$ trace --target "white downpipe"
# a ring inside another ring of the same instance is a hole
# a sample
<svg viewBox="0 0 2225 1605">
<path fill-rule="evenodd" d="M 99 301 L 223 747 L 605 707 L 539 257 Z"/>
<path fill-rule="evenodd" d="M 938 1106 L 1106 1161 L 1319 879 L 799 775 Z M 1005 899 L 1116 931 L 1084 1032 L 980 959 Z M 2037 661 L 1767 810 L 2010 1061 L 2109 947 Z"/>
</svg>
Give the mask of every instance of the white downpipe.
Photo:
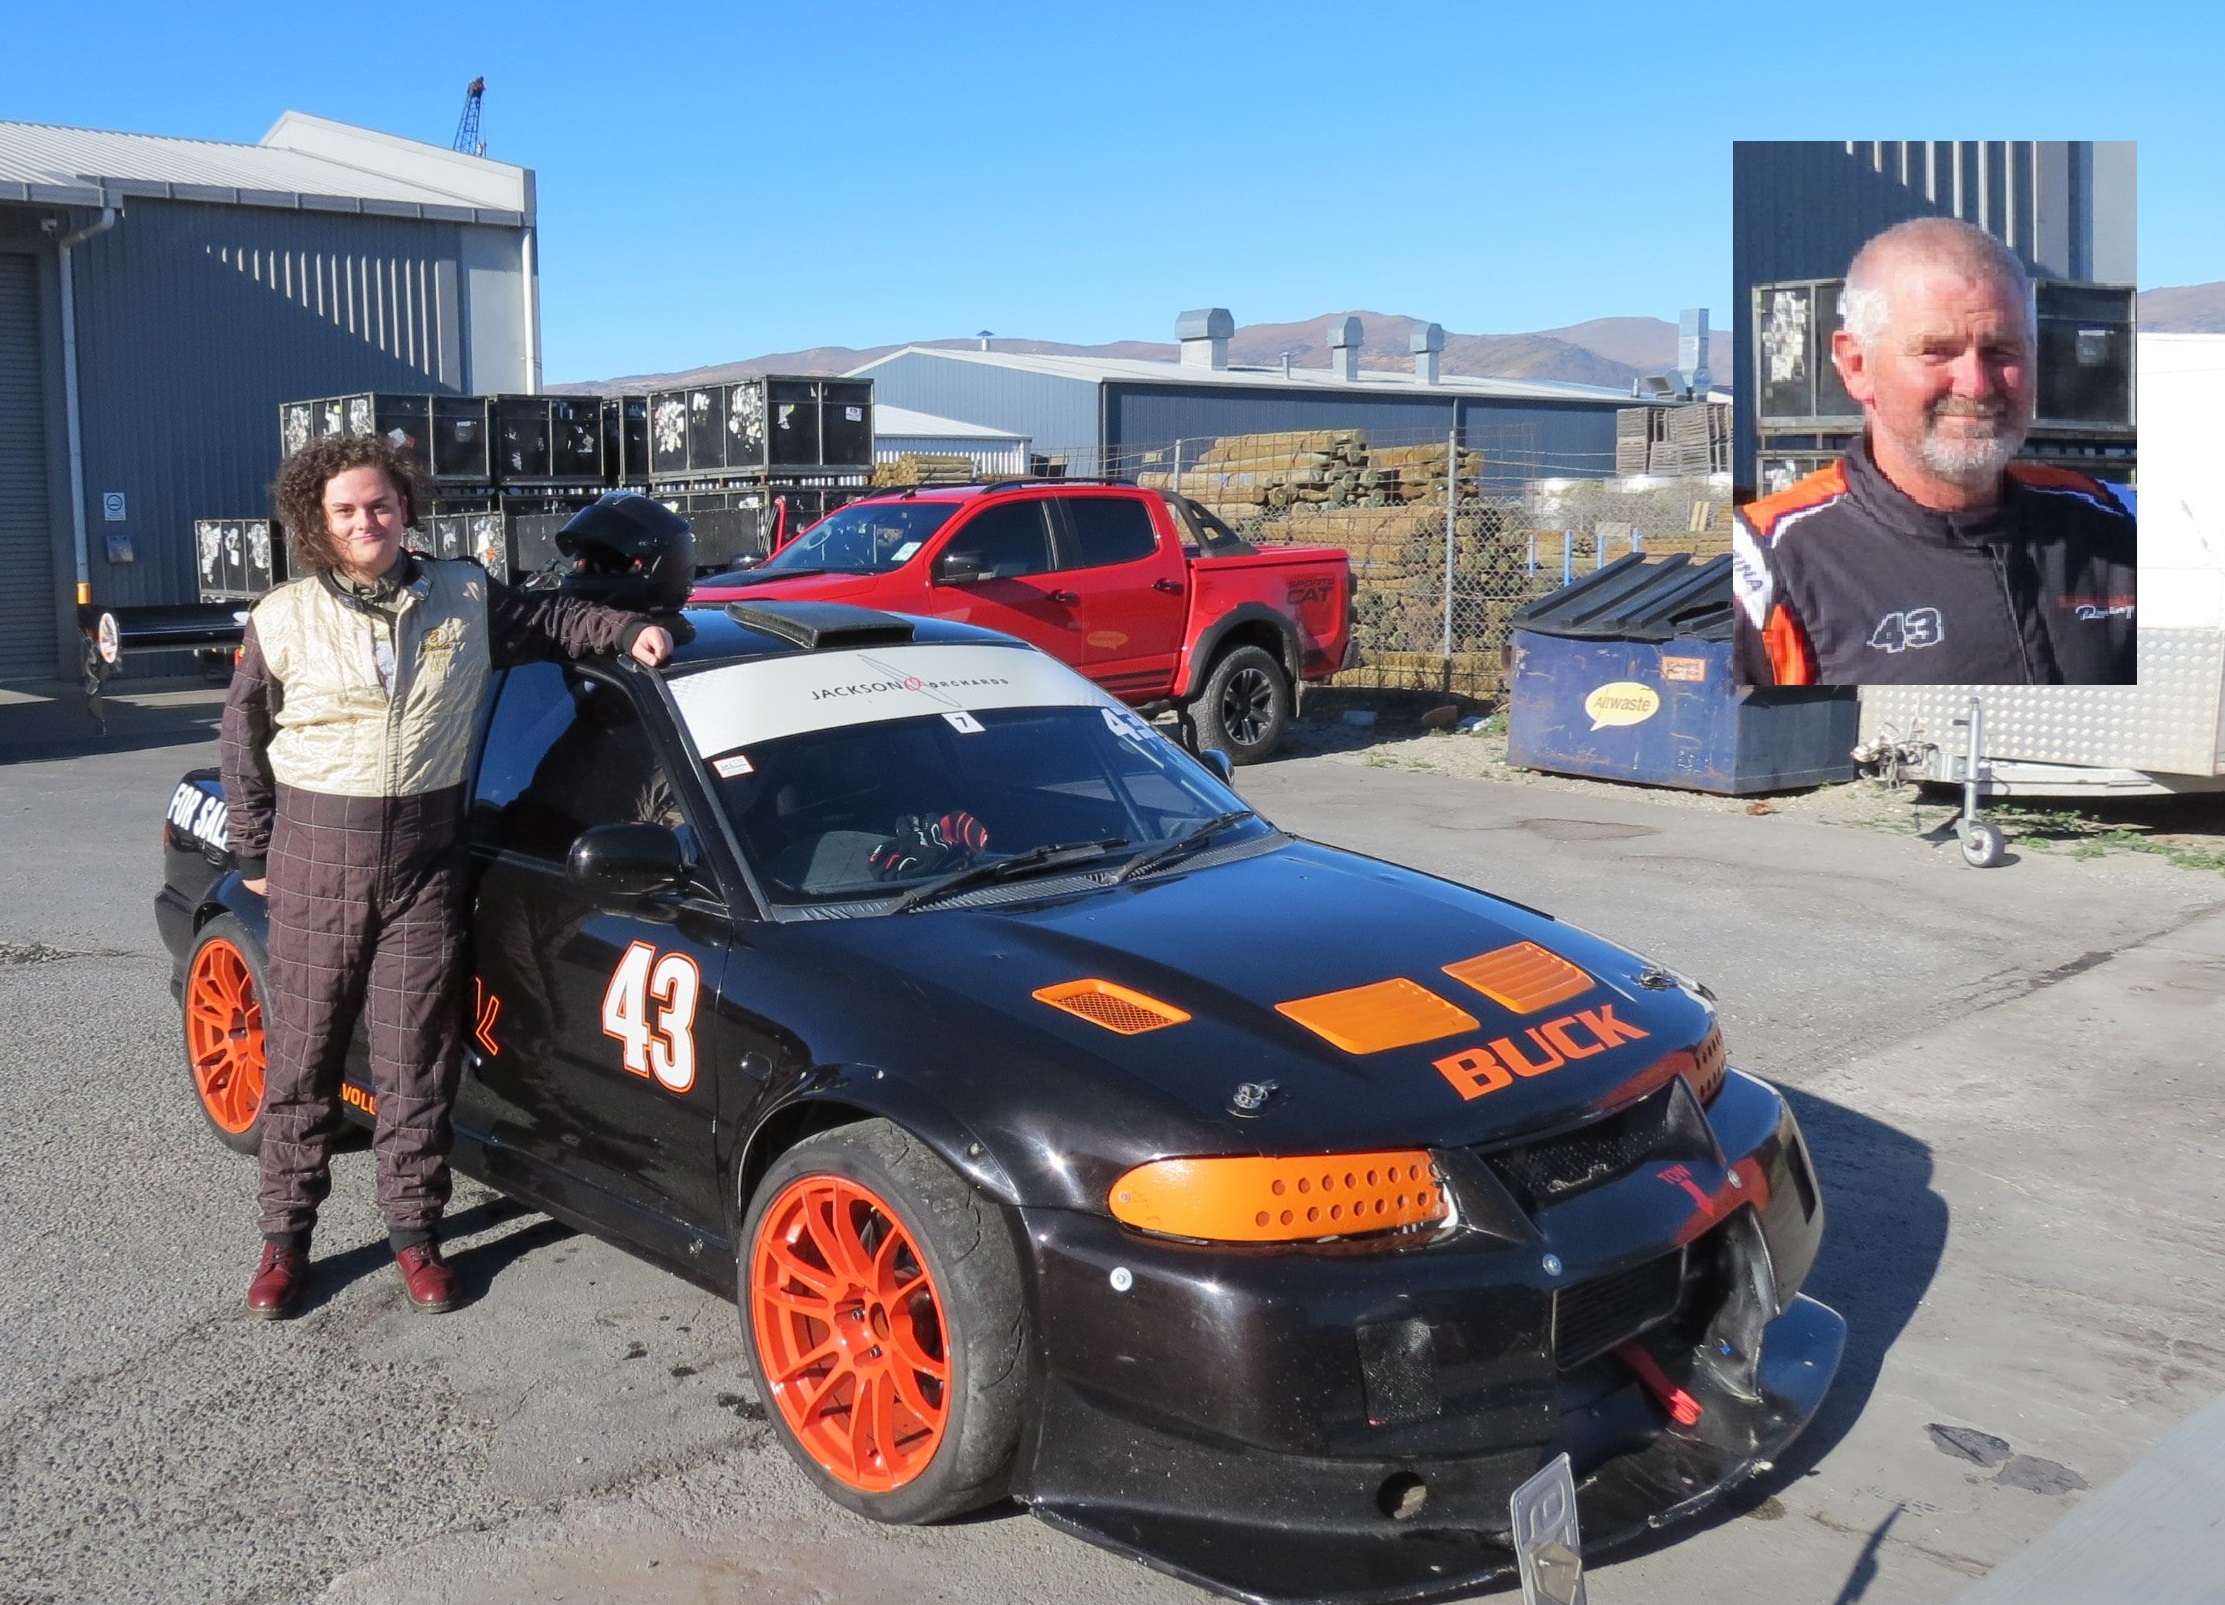
<svg viewBox="0 0 2225 1605">
<path fill-rule="evenodd" d="M 521 266 L 526 364 L 526 389 L 529 394 L 540 394 L 542 380 L 538 322 L 538 299 L 535 230 L 529 227 L 521 233 Z"/>
<path fill-rule="evenodd" d="M 86 516 L 82 433 L 74 292 L 73 250 L 76 245 L 114 226 L 120 215 L 118 207 L 103 207 L 98 221 L 58 240 L 66 427 L 75 569 L 75 600 L 80 603 L 90 601 L 89 534 Z"/>
</svg>

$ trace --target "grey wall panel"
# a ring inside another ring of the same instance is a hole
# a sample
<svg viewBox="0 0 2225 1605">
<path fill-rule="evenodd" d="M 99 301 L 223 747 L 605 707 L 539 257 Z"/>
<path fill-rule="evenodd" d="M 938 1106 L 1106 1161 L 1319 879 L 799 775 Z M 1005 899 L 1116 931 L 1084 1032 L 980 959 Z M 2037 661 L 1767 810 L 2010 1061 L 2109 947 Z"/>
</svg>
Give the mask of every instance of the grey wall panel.
<svg viewBox="0 0 2225 1605">
<path fill-rule="evenodd" d="M 1333 391 L 1313 393 L 1274 388 L 1151 386 L 1113 384 L 1108 419 L 1114 456 L 1133 472 L 1143 453 L 1164 448 L 1178 439 L 1199 444 L 1227 435 L 1339 428 L 1364 428 L 1375 445 L 1400 445 L 1443 440 L 1455 424 L 1454 400 L 1444 395 L 1358 396 Z M 1614 414 L 1619 404 L 1506 402 L 1464 397 L 1458 401 L 1458 423 L 1463 443 L 1485 453 L 1486 483 L 1496 491 L 1511 491 L 1524 480 L 1545 477 L 1607 477 L 1615 467 Z"/>
<path fill-rule="evenodd" d="M 2095 141 L 2090 147 L 2089 261 L 2084 276 L 2102 283 L 2137 284 L 2137 150 L 2133 141 Z"/>
<path fill-rule="evenodd" d="M 54 579 L 48 480 L 47 399 L 37 256 L 0 251 L 0 574 L 7 578 L 0 586 L 0 680 L 48 677 L 56 671 Z"/>
<path fill-rule="evenodd" d="M 521 238 L 517 231 L 472 226 L 460 229 L 464 316 L 464 359 L 468 391 L 487 394 L 529 393 L 534 389 L 522 275 Z"/>
<path fill-rule="evenodd" d="M 1841 276 L 1861 244 L 1886 227 L 1922 215 L 1958 216 L 2007 242 L 2036 274 L 2130 283 L 2133 257 L 2132 146 L 2128 143 L 2044 142 L 1742 141 L 1733 143 L 1733 327 L 1736 397 L 1734 463 L 1741 485 L 1751 483 L 1755 438 L 1749 407 L 1755 384 L 1750 294 L 1753 285 L 1786 278 Z"/>
<path fill-rule="evenodd" d="M 1099 436 L 1098 386 L 1094 383 L 905 351 L 861 370 L 875 382 L 875 402 L 1010 431 L 1031 438 L 1034 453 L 1068 455 L 1070 474 L 1097 474 L 1096 448 Z"/>
<path fill-rule="evenodd" d="M 76 248 L 76 291 L 87 513 L 95 600 L 113 604 L 175 602 L 196 594 L 190 527 L 196 517 L 262 515 L 279 457 L 275 409 L 281 400 L 362 390 L 460 393 L 452 268 L 461 253 L 458 224 L 135 200 L 114 228 Z M 136 562 L 107 562 L 103 537 L 112 530 L 130 535 Z M 124 493 L 129 517 L 121 524 L 103 522 L 101 497 L 110 490 Z"/>
</svg>

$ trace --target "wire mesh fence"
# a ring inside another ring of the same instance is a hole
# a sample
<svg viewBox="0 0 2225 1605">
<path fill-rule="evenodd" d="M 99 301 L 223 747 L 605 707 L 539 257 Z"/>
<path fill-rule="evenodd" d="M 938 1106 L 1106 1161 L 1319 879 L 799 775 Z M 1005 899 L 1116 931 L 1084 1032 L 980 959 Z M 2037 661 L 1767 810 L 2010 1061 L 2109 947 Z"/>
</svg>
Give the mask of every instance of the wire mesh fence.
<svg viewBox="0 0 2225 1605">
<path fill-rule="evenodd" d="M 1614 461 L 1541 454 L 1530 425 L 1511 424 L 1435 434 L 1369 429 L 1328 429 L 1190 439 L 1124 447 L 1108 456 L 1107 474 L 1189 497 L 1255 544 L 1341 547 L 1350 554 L 1355 586 L 1355 631 L 1364 666 L 1337 675 L 1338 685 L 1440 691 L 1493 699 L 1506 689 L 1510 618 L 1520 607 L 1632 551 L 1710 557 L 1729 551 L 1730 499 L 1727 475 L 1615 475 Z"/>
</svg>

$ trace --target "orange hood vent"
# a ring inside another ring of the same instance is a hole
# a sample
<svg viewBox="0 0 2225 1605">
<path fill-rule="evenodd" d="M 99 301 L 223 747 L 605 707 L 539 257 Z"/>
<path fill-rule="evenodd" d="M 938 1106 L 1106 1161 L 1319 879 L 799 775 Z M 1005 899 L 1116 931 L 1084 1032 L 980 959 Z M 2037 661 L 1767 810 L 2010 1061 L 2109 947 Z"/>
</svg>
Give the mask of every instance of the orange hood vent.
<svg viewBox="0 0 2225 1605">
<path fill-rule="evenodd" d="M 1119 1034 L 1134 1035 L 1186 1022 L 1193 1017 L 1184 1010 L 1106 980 L 1091 978 L 1046 987 L 1031 993 L 1035 999 Z"/>
</svg>

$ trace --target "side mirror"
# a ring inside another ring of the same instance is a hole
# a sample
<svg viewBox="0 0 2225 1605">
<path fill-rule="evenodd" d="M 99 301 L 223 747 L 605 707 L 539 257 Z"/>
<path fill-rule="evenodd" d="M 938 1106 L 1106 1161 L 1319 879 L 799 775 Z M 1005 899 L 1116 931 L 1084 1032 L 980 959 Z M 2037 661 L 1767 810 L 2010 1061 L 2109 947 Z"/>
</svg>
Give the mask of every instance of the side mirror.
<svg viewBox="0 0 2225 1605">
<path fill-rule="evenodd" d="M 1224 785 L 1233 786 L 1233 764 L 1229 755 L 1221 749 L 1208 747 L 1199 750 L 1196 757 Z"/>
<path fill-rule="evenodd" d="M 946 550 L 934 563 L 930 582 L 937 585 L 964 585 L 984 582 L 992 577 L 992 571 L 971 554 Z"/>
<path fill-rule="evenodd" d="M 665 825 L 623 822 L 590 827 L 573 841 L 566 869 L 571 882 L 595 893 L 623 897 L 636 897 L 671 889 L 685 881 L 686 865 L 678 835 Z"/>
</svg>

